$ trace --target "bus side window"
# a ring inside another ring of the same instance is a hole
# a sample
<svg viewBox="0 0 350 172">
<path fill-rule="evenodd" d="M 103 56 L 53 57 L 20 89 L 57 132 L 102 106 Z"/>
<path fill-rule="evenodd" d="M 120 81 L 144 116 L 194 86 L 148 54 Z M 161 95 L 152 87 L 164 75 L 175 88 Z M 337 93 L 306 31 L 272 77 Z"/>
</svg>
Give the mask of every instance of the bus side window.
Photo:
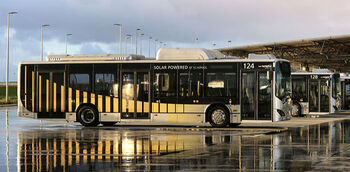
<svg viewBox="0 0 350 172">
<path fill-rule="evenodd" d="M 69 85 L 74 89 L 84 91 L 90 91 L 90 78 L 89 74 L 79 73 L 71 73 L 69 78 Z"/>
<path fill-rule="evenodd" d="M 97 94 L 101 94 L 107 96 L 111 96 L 118 97 L 118 87 L 117 83 L 115 86 L 115 78 L 114 74 L 110 73 L 96 73 L 95 76 L 95 91 Z"/>
<path fill-rule="evenodd" d="M 179 78 L 180 83 L 179 96 L 184 97 L 197 97 L 202 96 L 203 85 L 202 76 L 202 72 L 192 72 L 190 73 L 180 73 Z"/>
<path fill-rule="evenodd" d="M 154 88 L 155 98 L 159 99 L 163 97 L 176 97 L 176 73 L 175 71 L 173 72 L 155 73 L 155 77 Z"/>
</svg>

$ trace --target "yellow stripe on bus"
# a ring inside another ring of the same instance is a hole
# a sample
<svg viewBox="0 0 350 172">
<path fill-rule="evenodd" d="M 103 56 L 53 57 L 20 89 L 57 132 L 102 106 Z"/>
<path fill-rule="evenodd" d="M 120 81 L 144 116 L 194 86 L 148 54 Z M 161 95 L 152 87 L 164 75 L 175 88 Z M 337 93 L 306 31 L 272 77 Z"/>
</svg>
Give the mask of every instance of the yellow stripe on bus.
<svg viewBox="0 0 350 172">
<path fill-rule="evenodd" d="M 116 98 L 112 98 L 114 99 L 113 108 L 113 112 L 118 112 L 119 108 L 119 104 L 118 100 L 120 99 Z"/>
<path fill-rule="evenodd" d="M 160 112 L 162 113 L 166 113 L 167 111 L 167 104 L 165 103 L 160 103 Z"/>
<path fill-rule="evenodd" d="M 25 84 L 24 82 L 25 87 L 24 85 L 25 89 L 24 87 L 25 93 L 25 112 L 27 109 L 27 66 L 25 66 L 25 77 L 24 75 L 25 79 Z"/>
<path fill-rule="evenodd" d="M 35 100 L 34 102 L 35 98 L 35 81 L 34 83 L 35 79 L 34 78 L 35 74 L 36 73 L 32 72 L 32 112 L 36 111 L 35 110 Z"/>
<path fill-rule="evenodd" d="M 176 113 L 183 113 L 184 112 L 183 109 L 183 104 L 176 104 Z"/>
<path fill-rule="evenodd" d="M 144 107 L 144 111 L 143 109 L 144 113 L 149 113 L 149 102 L 144 102 L 143 107 Z"/>
<path fill-rule="evenodd" d="M 61 86 L 61 112 L 64 112 L 65 110 L 65 98 L 64 100 L 65 95 L 65 91 L 64 86 Z"/>
<path fill-rule="evenodd" d="M 102 98 L 104 97 L 102 95 L 98 95 L 98 111 L 101 112 L 102 112 L 103 108 L 102 102 L 103 102 Z"/>
<path fill-rule="evenodd" d="M 46 112 L 49 112 L 49 81 L 50 80 L 46 79 Z"/>
<path fill-rule="evenodd" d="M 158 103 L 154 103 L 153 101 L 152 106 L 152 112 L 156 112 L 155 113 L 159 112 L 158 109 Z"/>
<path fill-rule="evenodd" d="M 39 74 L 39 97 L 38 95 L 39 99 L 39 112 L 41 112 L 41 94 L 42 96 L 41 91 L 41 77 Z"/>
<path fill-rule="evenodd" d="M 168 113 L 175 113 L 175 104 L 168 104 Z"/>
<path fill-rule="evenodd" d="M 106 95 L 105 104 L 106 104 L 105 109 L 106 112 L 111 112 L 111 105 L 110 107 L 111 103 L 110 100 L 111 102 L 111 97 L 107 96 Z"/>
<path fill-rule="evenodd" d="M 53 86 L 53 111 L 56 112 L 57 110 L 57 98 L 56 91 L 57 93 L 56 89 L 57 85 L 54 81 Z"/>
<path fill-rule="evenodd" d="M 96 104 L 95 101 L 95 94 L 93 93 L 91 93 L 91 101 L 90 99 L 91 103 L 90 101 L 91 104 Z"/>
<path fill-rule="evenodd" d="M 128 100 L 128 112 L 135 112 L 135 107 L 134 109 L 135 106 L 134 104 L 134 100 Z"/>
<path fill-rule="evenodd" d="M 83 103 L 87 103 L 87 92 L 85 90 L 83 93 Z"/>
<path fill-rule="evenodd" d="M 137 111 L 138 113 L 142 113 L 142 106 L 143 102 L 141 101 L 137 101 Z"/>
<path fill-rule="evenodd" d="M 76 102 L 75 100 L 76 104 L 76 109 L 79 107 L 80 103 L 80 91 L 78 90 L 76 90 Z"/>
<path fill-rule="evenodd" d="M 68 88 L 68 111 L 71 112 L 72 112 L 72 88 Z"/>
</svg>

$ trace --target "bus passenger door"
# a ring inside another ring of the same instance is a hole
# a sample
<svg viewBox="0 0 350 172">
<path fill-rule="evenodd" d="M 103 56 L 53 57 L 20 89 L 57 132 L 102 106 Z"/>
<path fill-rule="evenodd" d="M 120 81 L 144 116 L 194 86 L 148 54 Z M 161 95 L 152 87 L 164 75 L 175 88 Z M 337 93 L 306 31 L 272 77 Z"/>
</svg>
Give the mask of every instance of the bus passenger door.
<svg viewBox="0 0 350 172">
<path fill-rule="evenodd" d="M 310 80 L 309 83 L 310 84 L 309 89 L 310 87 L 309 92 L 309 111 L 312 112 L 319 112 L 319 84 L 318 80 Z"/>
<path fill-rule="evenodd" d="M 320 105 L 319 109 L 320 107 L 320 112 L 330 112 L 330 105 L 329 107 L 330 101 L 330 92 L 329 87 L 330 89 L 329 83 L 328 85 L 327 80 L 320 80 Z"/>
<path fill-rule="evenodd" d="M 121 90 L 122 88 L 122 93 L 121 97 L 122 97 L 121 105 L 122 119 L 149 119 L 149 108 L 150 110 L 149 98 L 150 94 L 149 93 L 150 88 L 149 81 L 149 73 L 147 72 L 122 72 L 122 85 Z"/>
<path fill-rule="evenodd" d="M 272 120 L 272 110 L 271 112 L 272 107 L 271 82 L 268 77 L 269 73 L 266 71 L 244 71 L 241 76 L 242 80 L 241 81 L 241 106 L 242 120 Z"/>
</svg>

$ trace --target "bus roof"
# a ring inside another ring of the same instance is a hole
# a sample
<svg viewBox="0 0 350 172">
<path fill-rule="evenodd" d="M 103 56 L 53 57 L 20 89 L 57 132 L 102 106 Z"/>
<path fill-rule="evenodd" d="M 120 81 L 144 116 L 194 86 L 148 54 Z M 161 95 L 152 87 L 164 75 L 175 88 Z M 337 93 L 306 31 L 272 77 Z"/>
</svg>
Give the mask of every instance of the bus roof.
<svg viewBox="0 0 350 172">
<path fill-rule="evenodd" d="M 229 56 L 225 56 L 216 50 L 200 49 L 190 49 L 166 48 L 161 48 L 158 52 L 157 58 L 147 58 L 143 55 L 127 54 L 88 54 L 66 55 L 50 55 L 47 57 L 49 61 L 47 62 L 23 62 L 20 64 L 49 64 L 82 63 L 197 63 L 201 62 L 205 63 L 216 62 L 220 63 L 221 62 L 274 62 L 279 60 L 282 61 L 286 61 L 288 60 L 278 59 L 273 55 L 268 54 L 260 55 L 254 54 L 250 54 L 248 59 L 242 59 L 237 57 Z"/>
<path fill-rule="evenodd" d="M 149 60 L 146 57 L 146 60 L 135 60 L 115 61 L 53 61 L 41 62 L 36 61 L 20 62 L 20 64 L 92 64 L 96 63 L 100 64 L 111 63 L 218 63 L 237 62 L 271 62 L 282 61 L 289 62 L 288 60 L 282 59 L 227 59 L 207 60 L 191 60 L 171 61 L 168 60 L 166 61 Z"/>
</svg>

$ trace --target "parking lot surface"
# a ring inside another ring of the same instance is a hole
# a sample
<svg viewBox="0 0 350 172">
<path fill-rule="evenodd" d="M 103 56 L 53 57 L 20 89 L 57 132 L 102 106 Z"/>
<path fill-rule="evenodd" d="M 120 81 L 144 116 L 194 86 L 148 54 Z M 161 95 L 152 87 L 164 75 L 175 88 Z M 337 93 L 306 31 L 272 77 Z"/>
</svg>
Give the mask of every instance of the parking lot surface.
<svg viewBox="0 0 350 172">
<path fill-rule="evenodd" d="M 0 168 L 4 171 L 106 171 L 127 170 L 125 171 L 171 170 L 198 171 L 236 170 L 251 171 L 255 170 L 266 171 L 280 170 L 285 171 L 350 171 L 349 157 L 350 153 L 350 121 L 348 121 L 348 113 L 344 113 L 322 116 L 318 118 L 296 118 L 290 121 L 272 123 L 264 122 L 260 123 L 246 122 L 237 128 L 213 128 L 205 126 L 127 125 L 118 125 L 106 127 L 101 126 L 88 128 L 77 124 L 68 124 L 64 122 L 50 121 L 43 121 L 21 118 L 16 116 L 16 107 L 0 107 Z"/>
</svg>

